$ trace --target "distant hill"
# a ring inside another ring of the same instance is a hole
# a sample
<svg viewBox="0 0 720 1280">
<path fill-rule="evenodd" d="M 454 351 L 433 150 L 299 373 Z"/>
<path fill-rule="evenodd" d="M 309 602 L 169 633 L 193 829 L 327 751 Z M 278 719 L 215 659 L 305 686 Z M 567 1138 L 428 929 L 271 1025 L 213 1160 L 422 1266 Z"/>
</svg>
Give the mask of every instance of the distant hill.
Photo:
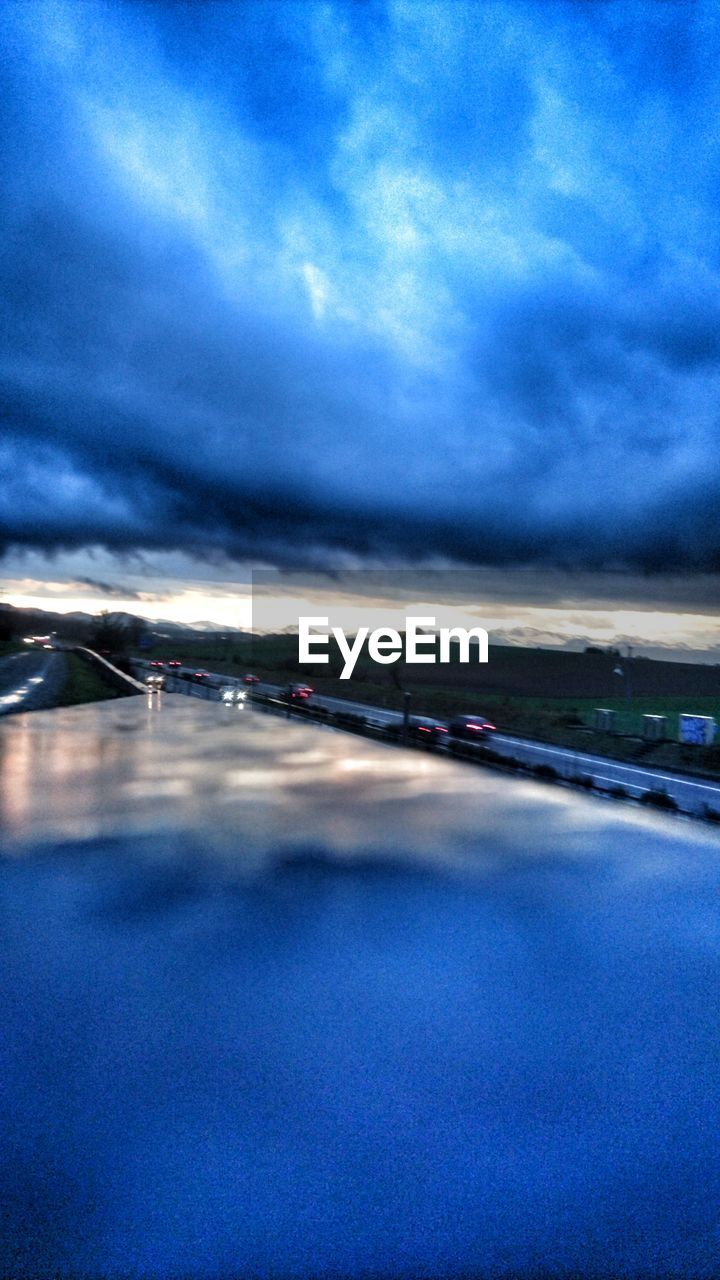
<svg viewBox="0 0 720 1280">
<path fill-rule="evenodd" d="M 131 633 L 173 639 L 200 640 L 210 634 L 240 636 L 245 633 L 208 621 L 199 621 L 190 625 L 170 620 L 149 621 L 136 615 L 120 611 L 106 611 L 96 614 L 80 611 L 61 613 L 0 603 L 0 638 L 10 639 L 30 634 L 45 634 L 53 632 L 62 640 L 86 643 L 101 621 L 113 628 Z"/>
</svg>

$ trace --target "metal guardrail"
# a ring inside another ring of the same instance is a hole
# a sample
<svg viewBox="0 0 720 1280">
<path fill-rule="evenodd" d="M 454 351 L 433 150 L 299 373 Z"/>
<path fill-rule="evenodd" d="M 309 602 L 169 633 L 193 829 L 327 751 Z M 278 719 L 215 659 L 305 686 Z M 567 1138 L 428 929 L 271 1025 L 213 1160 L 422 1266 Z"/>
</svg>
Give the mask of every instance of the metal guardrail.
<svg viewBox="0 0 720 1280">
<path fill-rule="evenodd" d="M 101 665 L 114 682 L 119 684 L 123 687 L 130 686 L 125 690 L 129 693 L 147 693 L 147 686 L 122 671 L 93 650 L 82 646 L 77 646 L 73 651 Z"/>
</svg>

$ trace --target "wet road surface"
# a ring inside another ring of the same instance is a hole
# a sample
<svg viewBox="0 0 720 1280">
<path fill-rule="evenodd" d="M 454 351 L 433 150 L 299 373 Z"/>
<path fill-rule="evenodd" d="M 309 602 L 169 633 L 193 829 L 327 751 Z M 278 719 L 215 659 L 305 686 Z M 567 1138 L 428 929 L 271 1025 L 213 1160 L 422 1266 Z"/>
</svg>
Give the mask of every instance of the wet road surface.
<svg viewBox="0 0 720 1280">
<path fill-rule="evenodd" d="M 173 696 L 114 702 L 8 718 L 0 726 L 0 927 L 2 931 L 0 1097 L 2 1104 L 0 1274 L 23 1277 L 398 1276 L 713 1276 L 718 1248 L 720 1068 L 716 1006 L 720 969 L 720 841 L 710 829 L 591 798 L 245 709 Z"/>
</svg>

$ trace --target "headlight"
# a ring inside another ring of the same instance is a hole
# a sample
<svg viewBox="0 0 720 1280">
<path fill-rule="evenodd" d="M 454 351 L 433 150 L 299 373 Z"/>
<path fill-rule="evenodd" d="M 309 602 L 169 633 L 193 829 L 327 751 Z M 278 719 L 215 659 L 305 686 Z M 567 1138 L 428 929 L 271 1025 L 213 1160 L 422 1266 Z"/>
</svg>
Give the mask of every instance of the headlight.
<svg viewBox="0 0 720 1280">
<path fill-rule="evenodd" d="M 244 703 L 246 698 L 245 691 L 235 688 L 226 688 L 221 691 L 221 700 L 227 704 L 237 704 Z"/>
</svg>

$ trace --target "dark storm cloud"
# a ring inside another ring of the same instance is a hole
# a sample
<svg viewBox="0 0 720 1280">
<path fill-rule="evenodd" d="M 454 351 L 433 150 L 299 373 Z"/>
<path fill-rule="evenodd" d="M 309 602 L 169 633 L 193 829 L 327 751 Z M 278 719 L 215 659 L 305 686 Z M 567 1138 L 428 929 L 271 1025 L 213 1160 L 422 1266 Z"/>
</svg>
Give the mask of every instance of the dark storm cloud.
<svg viewBox="0 0 720 1280">
<path fill-rule="evenodd" d="M 118 5 L 11 5 L 4 8 L 8 82 L 2 105 L 7 183 L 2 199 L 3 471 L 0 516 L 3 546 L 179 551 L 283 562 L 441 560 L 710 569 L 720 568 L 718 404 L 720 357 L 716 15 L 711 7 L 598 5 Z"/>
<path fill-rule="evenodd" d="M 391 603 L 417 605 L 419 601 L 432 601 L 433 605 L 474 606 L 489 610 L 499 606 L 560 608 L 574 610 L 650 609 L 708 616 L 720 614 L 720 575 L 667 575 L 551 569 L 517 565 L 510 574 L 503 567 L 459 568 L 315 570 L 297 569 L 256 569 L 252 575 L 253 599 L 265 597 L 325 598 L 337 604 L 372 604 L 382 608 Z"/>
<path fill-rule="evenodd" d="M 109 597 L 127 599 L 135 599 L 139 600 L 143 597 L 139 593 L 131 589 L 115 584 L 105 582 L 85 576 L 75 579 L 77 586 L 84 586 L 92 588 L 96 592 Z"/>
<path fill-rule="evenodd" d="M 112 598 L 126 600 L 133 600 L 146 603 L 157 603 L 171 599 L 172 595 L 168 592 L 146 591 L 138 591 L 126 585 L 108 582 L 95 578 L 83 575 L 76 578 L 68 586 L 88 587 L 95 593 Z"/>
</svg>

